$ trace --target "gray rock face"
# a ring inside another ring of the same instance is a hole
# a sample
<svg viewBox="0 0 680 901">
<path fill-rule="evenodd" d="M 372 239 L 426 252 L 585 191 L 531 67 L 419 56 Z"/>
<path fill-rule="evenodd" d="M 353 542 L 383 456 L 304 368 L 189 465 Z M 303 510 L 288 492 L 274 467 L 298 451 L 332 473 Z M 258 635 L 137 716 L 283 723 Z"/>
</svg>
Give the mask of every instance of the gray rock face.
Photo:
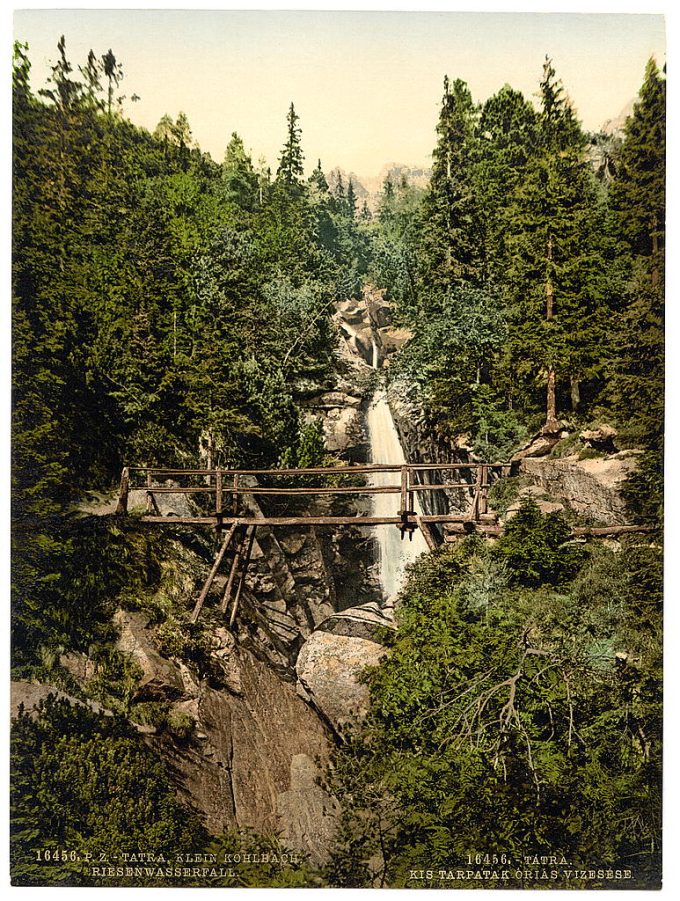
<svg viewBox="0 0 680 901">
<path fill-rule="evenodd" d="M 579 436 L 587 445 L 593 448 L 607 452 L 612 452 L 616 450 L 615 445 L 615 440 L 618 434 L 617 430 L 613 427 L 606 424 L 603 424 L 594 429 L 581 432 Z"/>
<path fill-rule="evenodd" d="M 11 690 L 10 710 L 12 719 L 16 718 L 21 708 L 33 718 L 37 717 L 38 706 L 51 695 L 58 700 L 66 700 L 72 705 L 76 706 L 87 707 L 96 713 L 107 716 L 113 716 L 112 712 L 93 700 L 83 701 L 70 695 L 55 687 L 44 683 L 32 683 L 21 681 L 11 681 Z"/>
<path fill-rule="evenodd" d="M 416 387 L 399 381 L 391 381 L 388 386 L 388 399 L 394 422 L 404 449 L 407 461 L 415 463 L 436 461 L 441 463 L 470 462 L 470 453 L 467 448 L 438 436 L 425 420 L 422 404 Z M 423 492 L 419 495 L 424 512 L 428 514 L 444 513 L 450 510 L 466 510 L 471 502 L 471 493 L 464 489 L 454 490 Z M 434 471 L 427 476 L 434 482 L 442 482 L 442 473 Z"/>
<path fill-rule="evenodd" d="M 413 335 L 408 329 L 394 327 L 391 305 L 384 297 L 382 291 L 376 288 L 366 288 L 361 303 L 350 301 L 341 302 L 336 305 L 335 319 L 340 331 L 350 351 L 362 359 L 368 366 L 373 366 L 375 350 L 377 352 L 379 365 L 386 365 L 389 356 L 401 348 Z"/>
<path fill-rule="evenodd" d="M 153 494 L 160 513 L 164 516 L 193 516 L 195 512 L 190 500 L 190 495 L 180 492 L 176 493 L 169 492 Z M 128 501 L 128 511 L 143 509 L 147 509 L 147 493 L 145 489 L 134 489 L 129 492 Z M 173 487 L 173 483 L 169 481 L 165 483 L 165 487 Z"/>
<path fill-rule="evenodd" d="M 377 665 L 387 652 L 386 648 L 368 639 L 316 630 L 303 645 L 298 658 L 296 674 L 315 705 L 336 729 L 355 724 L 365 717 L 369 708 L 369 695 L 367 686 L 359 681 L 359 677 L 366 667 Z"/>
<path fill-rule="evenodd" d="M 119 610 L 114 616 L 114 621 L 121 631 L 116 645 L 119 650 L 132 656 L 141 669 L 142 675 L 134 697 L 139 700 L 177 699 L 184 695 L 184 683 L 177 667 L 169 661 L 162 657 L 154 647 L 152 635 L 147 629 L 149 618 L 142 613 Z"/>
<path fill-rule="evenodd" d="M 166 734 L 149 738 L 148 742 L 168 761 L 177 778 L 178 791 L 183 800 L 204 816 L 209 830 L 216 833 L 227 827 L 251 828 L 260 833 L 271 834 L 280 831 L 289 838 L 304 839 L 304 844 L 295 846 L 310 853 L 316 862 L 320 862 L 327 850 L 333 823 L 334 801 L 321 790 L 310 797 L 307 807 L 300 800 L 302 785 L 315 781 L 328 761 L 329 747 L 327 732 L 317 715 L 296 693 L 294 686 L 281 681 L 269 667 L 240 648 L 233 663 L 239 667 L 240 696 L 201 683 L 196 708 L 198 717 L 197 738 L 188 744 L 176 742 Z"/>
<path fill-rule="evenodd" d="M 622 483 L 637 466 L 637 451 L 624 451 L 609 457 L 581 460 L 575 457 L 532 459 L 528 458 L 521 461 L 520 472 L 528 477 L 532 483 L 542 488 L 550 495 L 563 501 L 565 505 L 579 515 L 588 517 L 591 521 L 609 525 L 625 524 L 627 520 L 625 505 L 621 493 Z"/>
<path fill-rule="evenodd" d="M 318 765 L 306 754 L 297 754 L 292 758 L 290 768 L 290 786 L 288 790 L 278 794 L 277 807 L 282 839 L 288 846 L 305 851 L 320 865 L 327 863 L 340 812 L 340 804 L 318 784 L 320 772 Z"/>
</svg>

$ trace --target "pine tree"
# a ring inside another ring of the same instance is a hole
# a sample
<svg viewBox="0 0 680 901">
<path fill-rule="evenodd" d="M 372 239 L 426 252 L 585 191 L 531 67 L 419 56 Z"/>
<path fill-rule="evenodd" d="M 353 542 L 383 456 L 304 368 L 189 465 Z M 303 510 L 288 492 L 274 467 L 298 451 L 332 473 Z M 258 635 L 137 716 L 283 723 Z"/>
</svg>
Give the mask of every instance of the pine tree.
<svg viewBox="0 0 680 901">
<path fill-rule="evenodd" d="M 250 156 L 246 152 L 242 138 L 234 131 L 226 148 L 224 161 L 222 167 L 222 173 L 228 197 L 244 210 L 252 211 L 257 203 L 259 190 L 257 176 L 254 170 Z"/>
<path fill-rule="evenodd" d="M 483 249 L 475 191 L 473 162 L 475 153 L 474 131 L 476 112 L 468 87 L 462 80 L 455 80 L 452 85 L 445 77 L 442 106 L 437 127 L 438 141 L 433 154 L 433 173 L 423 209 L 421 249 L 424 266 L 423 278 L 426 284 L 446 287 L 458 280 L 479 278 L 481 271 Z"/>
<path fill-rule="evenodd" d="M 304 172 L 303 165 L 304 158 L 301 146 L 301 130 L 298 124 L 299 118 L 291 101 L 287 117 L 287 139 L 281 153 L 277 175 L 277 180 L 283 182 L 287 189 L 295 193 L 301 193 L 301 181 Z"/>
<path fill-rule="evenodd" d="M 663 257 L 665 230 L 665 166 L 666 144 L 665 112 L 666 100 L 665 82 L 654 59 L 650 59 L 646 66 L 645 78 L 632 114 L 626 122 L 624 140 L 612 189 L 612 202 L 619 215 L 622 236 L 634 256 L 647 259 L 651 281 L 654 286 L 659 284 L 663 267 Z"/>
<path fill-rule="evenodd" d="M 616 353 L 612 368 L 611 391 L 614 408 L 629 440 L 650 451 L 629 487 L 629 495 L 636 513 L 648 520 L 658 519 L 662 503 L 664 395 L 665 126 L 665 82 L 651 58 L 647 65 L 644 82 L 632 115 L 627 121 L 618 170 L 612 186 L 612 198 L 617 216 L 628 279 L 625 301 L 616 329 Z"/>
<path fill-rule="evenodd" d="M 537 378 L 546 380 L 546 431 L 558 429 L 558 394 L 567 382 L 573 410 L 580 404 L 580 381 L 601 372 L 603 357 L 601 343 L 606 332 L 607 305 L 602 250 L 602 215 L 593 175 L 584 156 L 585 139 L 550 60 L 546 59 L 541 86 L 541 106 L 537 152 L 530 158 L 509 212 L 507 280 L 509 286 L 508 311 L 510 326 L 508 370 L 525 379 L 525 385 Z M 531 405 L 531 389 L 520 402 Z M 521 393 L 527 391 L 515 383 Z"/>
<path fill-rule="evenodd" d="M 528 163 L 535 152 L 538 141 L 538 116 L 532 105 L 517 91 L 506 84 L 497 94 L 489 98 L 483 106 L 478 125 L 478 138 L 479 158 L 475 168 L 477 191 L 484 232 L 486 271 L 486 279 L 493 284 L 501 285 L 505 280 L 509 252 L 506 243 L 513 195 L 525 176 Z"/>
</svg>

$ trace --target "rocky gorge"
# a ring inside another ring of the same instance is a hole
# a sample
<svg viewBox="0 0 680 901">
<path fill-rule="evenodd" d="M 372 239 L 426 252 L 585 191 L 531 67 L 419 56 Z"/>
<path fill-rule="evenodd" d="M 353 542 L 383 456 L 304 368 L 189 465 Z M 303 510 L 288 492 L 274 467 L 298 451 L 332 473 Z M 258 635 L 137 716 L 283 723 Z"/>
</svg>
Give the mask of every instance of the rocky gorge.
<svg viewBox="0 0 680 901">
<path fill-rule="evenodd" d="M 356 526 L 272 529 L 258 526 L 239 616 L 232 631 L 209 610 L 206 625 L 208 666 L 201 669 L 178 653 L 171 653 L 162 635 L 162 623 L 137 610 L 119 609 L 114 618 L 118 651 L 135 664 L 137 674 L 127 713 L 134 723 L 136 706 L 153 703 L 166 705 L 164 726 L 137 724 L 141 738 L 168 764 L 178 796 L 201 816 L 211 833 L 236 827 L 279 836 L 286 845 L 305 853 L 315 865 L 326 862 L 338 815 L 338 803 L 321 785 L 332 747 L 343 730 L 360 721 L 368 709 L 368 692 L 360 677 L 365 667 L 377 665 L 386 653 L 382 636 L 395 627 L 393 612 L 401 571 L 387 580 L 380 559 L 405 554 L 412 560 L 427 548 L 417 542 L 400 546 L 396 528 L 382 525 L 397 546 L 380 550 L 382 539 Z M 304 416 L 322 424 L 327 452 L 338 461 L 359 463 L 376 459 L 376 442 L 370 419 L 379 404 L 401 457 L 379 462 L 471 462 L 476 458 L 464 441 L 445 441 L 429 427 L 417 389 L 395 378 L 381 388 L 381 375 L 411 335 L 392 324 L 390 305 L 378 291 L 368 288 L 362 299 L 338 303 L 334 317 L 338 335 L 334 381 L 303 391 Z M 535 497 L 546 511 L 565 508 L 596 523 L 615 524 L 626 522 L 620 484 L 635 465 L 635 452 L 615 452 L 587 460 L 575 455 L 554 458 L 534 443 L 515 457 L 512 470 L 520 480 L 516 497 Z M 175 599 L 187 608 L 206 562 L 195 551 L 177 546 L 166 565 L 180 572 Z M 58 662 L 85 694 L 98 669 L 95 661 L 71 653 Z M 424 512 L 467 509 L 467 491 L 423 492 Z M 18 683 L 16 700 L 30 710 L 51 689 Z M 160 513 L 167 515 L 189 509 L 186 494 L 163 494 Z M 308 511 L 321 514 L 348 508 L 348 501 L 325 498 L 312 500 Z M 130 509 L 145 505 L 145 491 L 130 493 Z M 263 515 L 254 495 L 245 496 L 252 515 Z M 356 513 L 368 512 L 369 500 L 351 501 Z M 214 589 L 221 590 L 227 577 L 217 577 Z M 498 517 L 513 516 L 512 503 Z M 97 514 L 110 515 L 113 507 L 102 507 Z"/>
</svg>

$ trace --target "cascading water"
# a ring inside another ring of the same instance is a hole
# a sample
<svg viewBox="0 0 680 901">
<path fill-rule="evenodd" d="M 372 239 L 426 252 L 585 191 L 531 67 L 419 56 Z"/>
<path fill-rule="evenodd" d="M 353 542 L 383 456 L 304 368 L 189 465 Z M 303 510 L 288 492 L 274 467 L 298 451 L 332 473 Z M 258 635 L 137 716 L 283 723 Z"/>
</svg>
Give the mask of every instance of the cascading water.
<svg viewBox="0 0 680 901">
<path fill-rule="evenodd" d="M 414 530 L 411 541 L 407 536 L 402 541 L 400 531 L 395 524 L 376 526 L 377 534 L 379 579 L 385 595 L 389 600 L 401 589 L 407 564 L 413 562 L 420 554 L 429 551 L 420 529 Z M 367 424 L 372 463 L 400 465 L 406 462 L 384 389 L 380 388 L 375 392 L 368 411 Z M 386 517 L 397 516 L 400 504 L 400 494 L 372 494 L 372 516 Z M 369 484 L 376 487 L 399 484 L 399 473 L 390 472 L 370 474 Z M 378 348 L 373 341 L 373 367 L 377 370 L 379 359 Z M 415 509 L 418 514 L 422 512 L 415 494 Z"/>
</svg>

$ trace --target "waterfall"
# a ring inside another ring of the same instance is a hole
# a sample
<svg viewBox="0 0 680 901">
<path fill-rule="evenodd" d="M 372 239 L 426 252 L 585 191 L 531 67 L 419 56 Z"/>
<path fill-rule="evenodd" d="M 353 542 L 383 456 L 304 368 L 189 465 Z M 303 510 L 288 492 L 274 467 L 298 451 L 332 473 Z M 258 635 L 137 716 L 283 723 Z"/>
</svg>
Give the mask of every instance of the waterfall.
<svg viewBox="0 0 680 901">
<path fill-rule="evenodd" d="M 375 526 L 377 535 L 379 577 L 385 596 L 389 599 L 396 595 L 403 582 L 406 565 L 428 550 L 427 545 L 420 529 L 413 531 L 412 540 L 405 536 L 403 540 L 396 525 Z M 385 390 L 381 388 L 375 392 L 368 411 L 367 424 L 372 462 L 399 465 L 406 462 L 389 406 Z M 372 494 L 372 516 L 398 516 L 400 504 L 400 494 Z M 369 480 L 370 485 L 375 487 L 400 484 L 399 472 L 371 473 Z M 373 348 L 374 368 L 377 368 L 377 348 L 374 342 Z M 418 514 L 422 513 L 416 493 L 415 498 L 415 509 Z"/>
</svg>

